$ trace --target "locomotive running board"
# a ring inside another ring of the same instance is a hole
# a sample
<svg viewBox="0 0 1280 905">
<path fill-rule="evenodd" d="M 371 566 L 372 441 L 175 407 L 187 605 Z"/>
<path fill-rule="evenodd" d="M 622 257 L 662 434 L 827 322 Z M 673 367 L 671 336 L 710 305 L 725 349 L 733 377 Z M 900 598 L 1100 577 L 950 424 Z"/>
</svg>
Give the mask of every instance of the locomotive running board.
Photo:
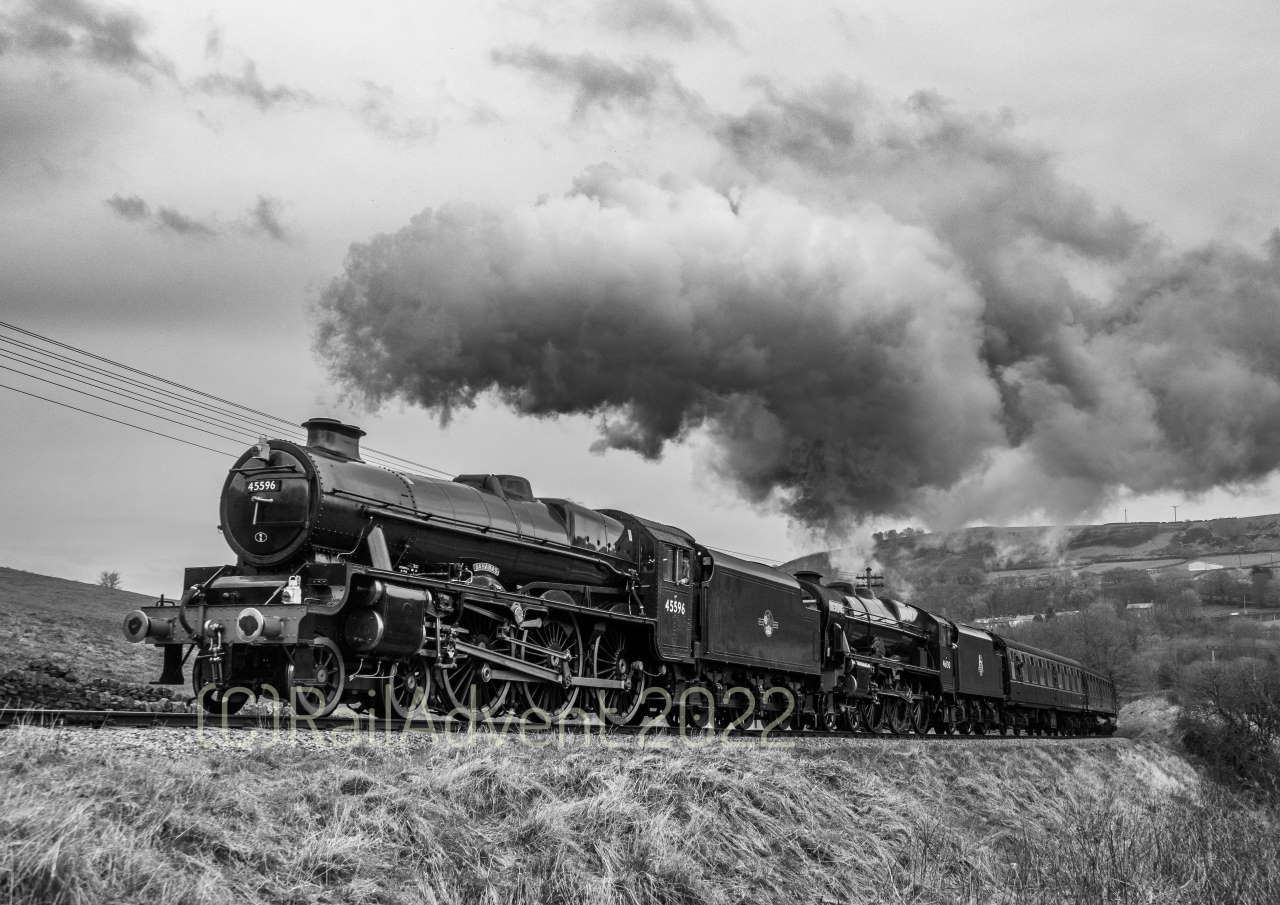
<svg viewBox="0 0 1280 905">
<path fill-rule="evenodd" d="M 562 677 L 560 673 L 504 654 L 457 640 L 455 649 L 459 652 L 502 668 L 493 671 L 493 678 L 502 681 L 527 681 L 531 679 L 538 679 L 558 685 L 562 684 Z M 581 676 L 572 676 L 569 681 L 570 686 L 607 689 L 626 689 L 627 683 L 622 680 L 612 680 Z"/>
</svg>

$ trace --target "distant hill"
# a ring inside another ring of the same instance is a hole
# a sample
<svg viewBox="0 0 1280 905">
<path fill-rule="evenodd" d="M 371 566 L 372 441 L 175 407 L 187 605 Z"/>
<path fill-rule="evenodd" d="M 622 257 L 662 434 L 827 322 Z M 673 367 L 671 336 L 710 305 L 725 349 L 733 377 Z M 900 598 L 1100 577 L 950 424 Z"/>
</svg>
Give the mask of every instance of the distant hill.
<svg viewBox="0 0 1280 905">
<path fill-rule="evenodd" d="M 1235 568 L 1280 564 L 1280 514 L 1173 522 L 1116 523 L 1054 527 L 980 527 L 937 533 L 907 531 L 878 533 L 872 555 L 878 567 L 891 571 L 907 582 L 980 575 L 990 578 L 1022 578 L 1045 574 L 1133 569 L 1151 572 L 1216 566 Z M 787 570 L 811 569 L 828 575 L 860 572 L 868 557 L 853 548 L 842 548 L 795 558 L 781 567 Z"/>
<path fill-rule="evenodd" d="M 154 598 L 128 591 L 107 589 L 97 585 L 0 567 L 0 613 L 9 614 L 21 612 L 35 615 L 72 617 L 81 622 L 105 626 L 109 621 L 118 635 L 124 614 L 133 609 L 155 603 Z"/>
</svg>

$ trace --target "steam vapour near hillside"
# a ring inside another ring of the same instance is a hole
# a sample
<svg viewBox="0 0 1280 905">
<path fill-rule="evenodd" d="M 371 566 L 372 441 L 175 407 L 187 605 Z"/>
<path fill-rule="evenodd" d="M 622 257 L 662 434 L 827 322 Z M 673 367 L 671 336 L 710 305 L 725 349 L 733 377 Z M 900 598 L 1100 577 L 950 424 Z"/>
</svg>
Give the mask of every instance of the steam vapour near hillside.
<svg viewBox="0 0 1280 905">
<path fill-rule="evenodd" d="M 1280 462 L 1280 235 L 1256 251 L 1224 244 L 1173 250 L 1155 232 L 1058 177 L 1048 154 L 1017 139 L 1005 119 L 962 114 L 931 94 L 888 106 L 850 82 L 835 81 L 804 92 L 761 85 L 757 100 L 742 114 L 714 114 L 698 101 L 686 114 L 719 144 L 718 161 L 697 171 L 652 179 L 601 166 L 584 173 L 562 197 L 497 211 L 456 204 L 422 212 L 400 231 L 352 246 L 346 266 L 319 299 L 317 346 L 342 384 L 375 406 L 398 397 L 448 416 L 489 391 L 519 413 L 541 417 L 585 413 L 600 417 L 600 446 L 660 457 L 665 445 L 700 429 L 711 439 L 715 469 L 749 501 L 773 501 L 807 527 L 836 534 L 872 515 L 910 515 L 940 527 L 1041 511 L 1064 518 L 1088 512 L 1118 490 L 1191 492 L 1260 480 Z"/>
</svg>

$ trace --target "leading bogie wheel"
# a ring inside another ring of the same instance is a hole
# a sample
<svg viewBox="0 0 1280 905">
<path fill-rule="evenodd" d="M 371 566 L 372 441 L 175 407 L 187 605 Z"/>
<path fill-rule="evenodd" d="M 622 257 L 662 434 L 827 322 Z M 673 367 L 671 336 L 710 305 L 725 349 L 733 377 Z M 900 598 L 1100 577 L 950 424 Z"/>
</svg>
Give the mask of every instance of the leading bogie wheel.
<svg viewBox="0 0 1280 905">
<path fill-rule="evenodd" d="M 198 656 L 193 663 L 192 676 L 192 687 L 197 700 L 206 712 L 217 715 L 231 715 L 237 713 L 249 701 L 249 694 L 244 691 L 235 691 L 218 687 L 211 682 L 211 669 L 206 657 Z"/>
<path fill-rule="evenodd" d="M 346 672 L 344 659 L 340 650 L 332 640 L 317 636 L 312 646 L 314 665 L 313 680 L 300 684 L 294 681 L 295 667 L 290 663 L 288 670 L 291 704 L 297 713 L 315 718 L 329 716 L 342 702 L 346 687 Z"/>
<path fill-rule="evenodd" d="M 406 720 L 424 711 L 431 692 L 431 672 L 425 660 L 416 656 L 406 660 L 398 661 L 392 665 L 390 676 L 378 688 L 374 712 L 377 717 Z"/>
</svg>

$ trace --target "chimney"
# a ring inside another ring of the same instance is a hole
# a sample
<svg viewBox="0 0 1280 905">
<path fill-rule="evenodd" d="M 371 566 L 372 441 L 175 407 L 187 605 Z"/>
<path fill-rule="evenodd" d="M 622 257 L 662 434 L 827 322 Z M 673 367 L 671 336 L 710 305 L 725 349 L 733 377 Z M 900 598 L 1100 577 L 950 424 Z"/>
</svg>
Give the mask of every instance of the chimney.
<svg viewBox="0 0 1280 905">
<path fill-rule="evenodd" d="M 328 418 L 313 418 L 301 424 L 307 431 L 307 446 L 345 460 L 360 461 L 359 438 L 365 435 L 364 431 L 357 426 L 344 424 L 336 419 Z"/>
</svg>

